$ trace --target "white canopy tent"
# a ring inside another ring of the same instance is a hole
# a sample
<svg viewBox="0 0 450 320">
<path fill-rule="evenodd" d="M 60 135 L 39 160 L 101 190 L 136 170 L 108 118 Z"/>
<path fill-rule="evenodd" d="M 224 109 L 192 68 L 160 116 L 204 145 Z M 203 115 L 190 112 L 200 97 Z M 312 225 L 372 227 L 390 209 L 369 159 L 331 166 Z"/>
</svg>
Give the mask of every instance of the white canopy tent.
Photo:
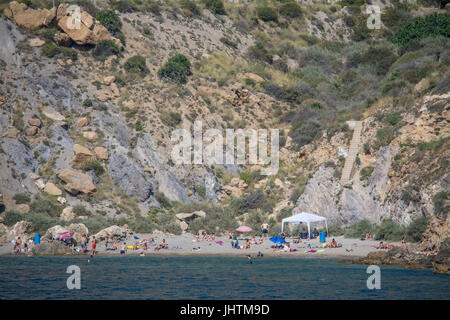
<svg viewBox="0 0 450 320">
<path fill-rule="evenodd" d="M 324 221 L 325 223 L 327 234 L 328 235 L 327 219 L 324 217 L 309 213 L 303 212 L 302 213 L 294 215 L 290 217 L 283 219 L 282 220 L 282 233 L 284 229 L 284 223 L 289 223 L 296 224 L 307 223 L 308 231 L 308 237 L 310 237 L 310 223 L 313 222 L 317 222 Z"/>
</svg>

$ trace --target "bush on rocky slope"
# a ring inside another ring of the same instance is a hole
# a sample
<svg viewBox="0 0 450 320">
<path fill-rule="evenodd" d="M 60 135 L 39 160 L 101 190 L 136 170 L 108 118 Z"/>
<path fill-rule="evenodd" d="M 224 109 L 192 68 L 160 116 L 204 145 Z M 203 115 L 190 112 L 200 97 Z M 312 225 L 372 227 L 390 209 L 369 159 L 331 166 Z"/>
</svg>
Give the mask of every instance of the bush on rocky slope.
<svg viewBox="0 0 450 320">
<path fill-rule="evenodd" d="M 181 54 L 177 54 L 168 59 L 168 61 L 158 70 L 158 75 L 160 79 L 167 82 L 171 82 L 179 84 L 183 84 L 187 82 L 187 78 L 191 73 L 191 64 L 188 58 Z"/>
<path fill-rule="evenodd" d="M 102 10 L 97 13 L 96 18 L 101 24 L 105 27 L 113 34 L 120 32 L 122 25 L 122 21 L 121 21 L 119 16 L 112 10 Z"/>
</svg>

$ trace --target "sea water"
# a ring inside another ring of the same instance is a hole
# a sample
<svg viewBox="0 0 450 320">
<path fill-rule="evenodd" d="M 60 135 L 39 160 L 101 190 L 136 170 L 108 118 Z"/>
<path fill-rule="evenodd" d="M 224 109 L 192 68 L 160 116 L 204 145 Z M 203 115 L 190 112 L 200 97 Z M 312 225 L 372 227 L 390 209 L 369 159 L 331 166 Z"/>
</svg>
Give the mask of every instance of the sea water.
<svg viewBox="0 0 450 320">
<path fill-rule="evenodd" d="M 381 289 L 367 289 L 367 279 L 372 275 L 367 273 L 367 265 L 347 264 L 339 263 L 337 259 L 288 257 L 274 257 L 254 258 L 251 263 L 246 257 L 176 256 L 149 256 L 101 257 L 93 257 L 88 264 L 88 257 L 0 257 L 0 299 L 204 299 L 446 299 L 450 299 L 450 277 L 446 275 L 436 275 L 430 270 L 410 270 L 400 266 L 380 266 Z M 67 268 L 72 265 L 79 266 L 81 289 L 68 289 L 67 280 L 72 274 L 67 273 Z"/>
</svg>

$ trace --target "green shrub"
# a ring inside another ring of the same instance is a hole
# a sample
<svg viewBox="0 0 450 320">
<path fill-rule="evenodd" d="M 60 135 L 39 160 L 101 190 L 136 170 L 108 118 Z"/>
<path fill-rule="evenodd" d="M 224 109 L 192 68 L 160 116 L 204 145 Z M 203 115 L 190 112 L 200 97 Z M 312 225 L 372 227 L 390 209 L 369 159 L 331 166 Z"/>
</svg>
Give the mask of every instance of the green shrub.
<svg viewBox="0 0 450 320">
<path fill-rule="evenodd" d="M 90 211 L 87 209 L 82 205 L 76 205 L 73 207 L 73 211 L 76 215 L 77 216 L 88 216 L 88 217 L 92 215 L 91 211 Z"/>
<path fill-rule="evenodd" d="M 281 209 L 277 216 L 276 217 L 276 221 L 281 223 L 282 219 L 286 218 L 290 216 L 292 216 L 292 212 L 293 208 L 290 208 L 286 207 L 282 209 Z"/>
<path fill-rule="evenodd" d="M 30 222 L 31 226 L 31 230 L 30 231 L 34 233 L 38 233 L 42 235 L 46 233 L 48 229 L 58 224 L 60 224 L 60 220 L 57 218 L 50 217 L 44 214 L 33 214 L 26 217 L 26 221 Z"/>
<path fill-rule="evenodd" d="M 179 224 L 175 222 L 176 219 L 174 215 L 169 213 L 165 213 L 160 215 L 159 215 L 158 219 L 157 228 L 166 233 L 170 233 L 172 234 L 179 235 L 183 232 Z"/>
<path fill-rule="evenodd" d="M 364 219 L 348 227 L 345 232 L 345 237 L 348 238 L 356 238 L 360 239 L 361 238 L 365 238 L 366 234 L 369 232 L 373 234 L 375 229 L 373 224 L 369 221 L 366 219 Z"/>
<path fill-rule="evenodd" d="M 380 147 L 390 144 L 390 143 L 394 138 L 393 128 L 389 126 L 378 130 L 376 135 L 377 139 L 374 147 L 377 151 Z"/>
<path fill-rule="evenodd" d="M 26 204 L 30 202 L 31 200 L 29 196 L 27 194 L 23 193 L 18 193 L 13 196 L 13 200 L 15 200 L 16 204 Z"/>
<path fill-rule="evenodd" d="M 433 197 L 434 211 L 434 212 L 436 216 L 446 218 L 448 213 L 450 209 L 450 192 L 446 191 L 442 191 L 438 193 Z"/>
<path fill-rule="evenodd" d="M 168 61 L 159 69 L 158 74 L 159 78 L 163 81 L 176 83 L 179 84 L 183 84 L 187 82 L 187 76 L 191 75 L 191 64 L 188 58 L 181 54 L 177 54 L 168 59 Z"/>
<path fill-rule="evenodd" d="M 342 7 L 347 6 L 361 6 L 365 4 L 366 2 L 366 0 L 342 0 L 338 2 Z"/>
<path fill-rule="evenodd" d="M 41 48 L 44 55 L 50 58 L 54 57 L 57 53 L 57 47 L 53 42 L 47 41 Z"/>
<path fill-rule="evenodd" d="M 119 16 L 112 10 L 102 10 L 97 13 L 96 18 L 98 21 L 112 33 L 115 34 L 121 31 L 122 23 Z"/>
<path fill-rule="evenodd" d="M 248 56 L 253 59 L 270 64 L 272 63 L 272 56 L 264 46 L 261 42 L 257 41 L 255 45 L 251 46 L 248 50 Z"/>
<path fill-rule="evenodd" d="M 328 228 L 328 235 L 331 236 L 340 236 L 344 235 L 345 231 L 341 226 L 340 224 L 336 223 L 335 224 L 331 224 Z"/>
<path fill-rule="evenodd" d="M 371 166 L 367 166 L 367 167 L 362 168 L 360 172 L 360 179 L 361 181 L 366 180 L 370 177 L 374 169 L 375 168 Z"/>
<path fill-rule="evenodd" d="M 241 172 L 239 176 L 241 180 L 242 180 L 248 185 L 250 185 L 252 182 L 252 177 L 251 173 L 247 172 Z"/>
<path fill-rule="evenodd" d="M 173 127 L 175 127 L 182 122 L 182 118 L 180 114 L 176 112 L 165 112 L 161 114 L 160 118 L 162 122 L 168 126 Z"/>
<path fill-rule="evenodd" d="M 302 194 L 304 192 L 299 188 L 295 188 L 297 189 L 294 189 L 290 196 L 289 201 L 294 202 L 292 203 L 296 203 L 298 199 Z"/>
<path fill-rule="evenodd" d="M 213 206 L 209 208 L 213 210 L 205 210 L 204 208 L 200 208 L 208 214 L 205 217 L 199 218 L 192 221 L 189 225 L 189 232 L 196 234 L 200 230 L 204 230 L 208 233 L 223 234 L 234 231 L 238 226 L 238 224 L 233 215 L 230 211 L 220 207 Z"/>
<path fill-rule="evenodd" d="M 94 160 L 86 163 L 82 168 L 85 171 L 94 171 L 94 173 L 98 176 L 100 176 L 104 174 L 105 172 L 105 170 L 101 163 L 95 160 Z"/>
<path fill-rule="evenodd" d="M 256 10 L 257 16 L 262 20 L 266 22 L 272 21 L 277 22 L 278 20 L 278 16 L 277 11 L 273 8 L 267 6 L 257 7 Z"/>
<path fill-rule="evenodd" d="M 409 242 L 418 242 L 422 240 L 423 234 L 425 231 L 427 227 L 427 218 L 422 216 L 413 220 L 407 227 L 406 230 L 406 240 Z"/>
<path fill-rule="evenodd" d="M 202 1 L 207 9 L 210 11 L 215 14 L 222 15 L 226 15 L 226 13 L 224 5 L 223 0 L 202 0 Z"/>
<path fill-rule="evenodd" d="M 144 57 L 139 55 L 135 55 L 137 56 L 130 57 L 125 63 L 124 67 L 127 72 L 140 73 L 146 73 L 149 71 L 146 65 L 146 62 Z"/>
<path fill-rule="evenodd" d="M 143 126 L 140 120 L 137 120 L 135 124 L 135 130 L 137 131 L 141 131 L 143 130 Z"/>
<path fill-rule="evenodd" d="M 38 198 L 31 202 L 30 207 L 30 211 L 34 214 L 41 214 L 46 215 L 50 217 L 58 217 L 60 214 L 62 210 L 61 206 L 55 203 L 48 199 L 43 199 L 38 197 Z"/>
<path fill-rule="evenodd" d="M 405 237 L 405 229 L 404 227 L 400 225 L 395 223 L 393 220 L 389 219 L 384 219 L 380 225 L 376 227 L 375 233 L 375 237 L 373 237 L 377 240 L 398 241 Z"/>
<path fill-rule="evenodd" d="M 200 197 L 205 198 L 206 194 L 205 186 L 203 185 L 196 185 L 195 188 L 196 193 L 200 196 Z"/>
<path fill-rule="evenodd" d="M 280 14 L 286 17 L 291 18 L 297 18 L 301 16 L 302 12 L 301 7 L 294 1 L 289 1 L 285 3 L 284 3 L 281 5 L 279 10 Z"/>
<path fill-rule="evenodd" d="M 80 221 L 81 222 L 88 228 L 90 234 L 95 234 L 99 232 L 99 231 L 112 225 L 118 224 L 117 223 L 117 221 L 110 219 L 100 215 L 96 215 Z"/>
<path fill-rule="evenodd" d="M 77 51 L 72 48 L 64 47 L 60 47 L 50 41 L 47 41 L 41 48 L 45 56 L 51 58 L 59 55 L 65 57 L 65 58 L 69 58 L 75 61 L 78 59 L 78 55 Z"/>
<path fill-rule="evenodd" d="M 386 118 L 387 122 L 393 126 L 394 126 L 401 121 L 402 117 L 401 118 L 400 112 L 393 112 L 395 113 L 388 114 Z"/>
<path fill-rule="evenodd" d="M 251 191 L 247 194 L 240 198 L 234 199 L 231 201 L 230 206 L 235 212 L 237 214 L 242 214 L 251 209 L 261 208 L 266 200 L 265 197 L 264 193 L 260 190 L 255 190 L 257 191 Z"/>
<path fill-rule="evenodd" d="M 225 37 L 221 37 L 223 38 L 220 38 L 220 41 L 226 45 L 232 48 L 237 49 L 238 47 L 237 43 L 236 43 L 233 41 Z"/>
<path fill-rule="evenodd" d="M 172 207 L 172 202 L 166 197 L 164 193 L 160 192 L 157 192 L 155 195 L 156 200 L 159 202 L 162 208 L 169 209 Z"/>
<path fill-rule="evenodd" d="M 102 40 L 101 42 L 97 44 L 92 53 L 93 53 L 94 58 L 98 60 L 104 60 L 108 57 L 114 55 L 118 55 L 120 52 L 119 48 L 116 43 L 112 40 Z"/>
<path fill-rule="evenodd" d="M 435 37 L 439 36 L 450 37 L 450 14 L 434 14 L 423 18 L 418 17 L 411 22 L 405 25 L 399 30 L 391 37 L 388 39 L 392 42 L 402 47 L 406 47 L 412 42 L 423 38 L 430 37 Z"/>
<path fill-rule="evenodd" d="M 375 66 L 377 70 L 377 74 L 381 75 L 385 75 L 389 70 L 390 66 L 394 63 L 396 59 L 396 55 L 392 51 L 391 49 L 385 46 L 370 46 L 363 54 L 361 58 L 361 63 L 365 63 L 370 64 Z"/>
<path fill-rule="evenodd" d="M 195 1 L 191 0 L 181 0 L 180 3 L 181 8 L 182 8 L 189 11 L 192 15 L 199 16 L 201 15 L 201 11 L 200 10 L 196 4 Z"/>
<path fill-rule="evenodd" d="M 12 211 L 7 211 L 4 217 L 4 222 L 3 222 L 6 226 L 10 227 L 17 223 L 18 222 L 24 220 L 24 215 L 16 211 L 10 210 Z"/>
<path fill-rule="evenodd" d="M 152 233 L 156 227 L 154 223 L 148 219 L 140 217 L 139 217 L 129 223 L 130 228 L 135 232 L 140 233 Z"/>
</svg>

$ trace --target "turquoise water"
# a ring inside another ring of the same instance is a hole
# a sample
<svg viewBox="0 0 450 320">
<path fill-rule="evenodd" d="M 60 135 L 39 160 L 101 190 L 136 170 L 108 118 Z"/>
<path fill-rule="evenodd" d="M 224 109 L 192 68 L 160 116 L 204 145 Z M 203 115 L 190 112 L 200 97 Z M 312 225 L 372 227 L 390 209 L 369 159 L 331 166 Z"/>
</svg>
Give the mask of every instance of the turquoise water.
<svg viewBox="0 0 450 320">
<path fill-rule="evenodd" d="M 450 276 L 434 275 L 431 270 L 409 270 L 399 266 L 381 266 L 381 290 L 367 290 L 366 281 L 370 275 L 366 273 L 367 265 L 340 264 L 336 259 L 280 258 L 270 258 L 254 259 L 252 265 L 243 257 L 155 256 L 129 256 L 125 257 L 95 257 L 89 264 L 86 257 L 0 257 L 0 299 L 450 299 Z M 66 282 L 70 274 L 65 272 L 69 265 L 79 265 L 81 272 L 81 290 L 67 290 Z"/>
</svg>

